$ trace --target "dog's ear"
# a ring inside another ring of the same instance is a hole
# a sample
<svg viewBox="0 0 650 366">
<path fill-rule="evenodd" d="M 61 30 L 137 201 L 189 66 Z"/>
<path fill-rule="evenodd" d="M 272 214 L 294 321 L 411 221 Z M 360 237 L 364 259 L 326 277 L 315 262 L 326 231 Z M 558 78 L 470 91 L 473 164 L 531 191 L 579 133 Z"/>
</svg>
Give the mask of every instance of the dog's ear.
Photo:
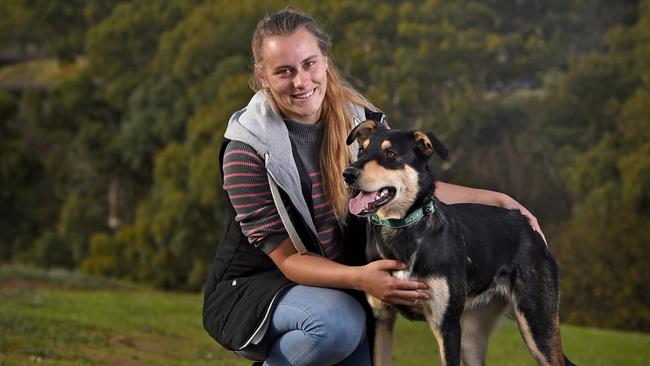
<svg viewBox="0 0 650 366">
<path fill-rule="evenodd" d="M 419 151 L 425 156 L 429 157 L 433 154 L 434 150 L 441 159 L 446 160 L 448 159 L 449 153 L 448 149 L 437 139 L 433 133 L 429 132 L 413 131 L 413 135 L 415 143 Z"/>
<path fill-rule="evenodd" d="M 367 141 L 369 137 L 378 127 L 379 123 L 373 120 L 367 120 L 360 123 L 352 129 L 346 140 L 346 144 L 348 145 L 352 144 L 356 139 L 361 147 L 363 146 L 365 141 Z"/>
</svg>

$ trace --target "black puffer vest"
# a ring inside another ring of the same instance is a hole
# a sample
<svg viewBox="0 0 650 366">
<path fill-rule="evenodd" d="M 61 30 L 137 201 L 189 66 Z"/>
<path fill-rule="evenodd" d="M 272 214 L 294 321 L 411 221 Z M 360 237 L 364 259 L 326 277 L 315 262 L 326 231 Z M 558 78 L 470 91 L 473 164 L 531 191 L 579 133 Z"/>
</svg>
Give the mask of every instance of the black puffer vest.
<svg viewBox="0 0 650 366">
<path fill-rule="evenodd" d="M 208 333 L 222 346 L 248 358 L 259 360 L 264 358 L 268 349 L 263 337 L 275 305 L 275 300 L 282 290 L 295 284 L 287 279 L 264 252 L 250 244 L 235 219 L 235 212 L 232 203 L 228 200 L 224 235 L 218 247 L 205 287 L 203 311 L 203 324 Z M 343 263 L 349 265 L 365 265 L 366 221 L 350 215 L 343 236 Z M 311 252 L 320 254 L 322 251 L 318 240 L 298 214 L 293 223 L 306 248 Z M 310 180 L 303 166 L 297 163 L 304 196 L 308 203 L 311 201 Z M 350 290 L 345 290 L 361 303 L 366 311 L 368 323 L 373 323 L 372 313 L 362 292 Z M 220 166 L 223 166 L 223 155 L 229 140 L 225 139 L 220 152 Z M 367 326 L 369 339 L 373 339 L 374 326 Z M 295 162 L 301 161 L 296 157 Z"/>
</svg>

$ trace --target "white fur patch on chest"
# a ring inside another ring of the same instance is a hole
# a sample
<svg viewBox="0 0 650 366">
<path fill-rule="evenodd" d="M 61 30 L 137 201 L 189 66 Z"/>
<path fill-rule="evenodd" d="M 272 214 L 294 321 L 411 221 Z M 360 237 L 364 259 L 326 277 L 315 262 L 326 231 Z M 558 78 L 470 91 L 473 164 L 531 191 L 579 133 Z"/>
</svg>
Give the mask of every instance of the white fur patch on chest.
<svg viewBox="0 0 650 366">
<path fill-rule="evenodd" d="M 400 279 L 406 280 L 410 280 L 412 279 L 412 275 L 410 267 L 409 269 L 398 271 L 394 271 L 392 272 L 392 276 L 397 278 Z"/>
</svg>

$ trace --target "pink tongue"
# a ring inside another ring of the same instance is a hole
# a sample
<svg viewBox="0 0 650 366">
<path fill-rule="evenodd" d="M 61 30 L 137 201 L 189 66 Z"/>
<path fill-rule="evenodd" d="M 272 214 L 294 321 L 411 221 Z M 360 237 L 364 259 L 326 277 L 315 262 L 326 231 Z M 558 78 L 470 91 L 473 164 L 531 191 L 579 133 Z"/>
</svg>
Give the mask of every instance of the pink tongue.
<svg viewBox="0 0 650 366">
<path fill-rule="evenodd" d="M 368 203 L 374 201 L 378 191 L 372 192 L 360 192 L 356 197 L 352 198 L 349 202 L 349 209 L 352 214 L 358 214 L 365 209 Z"/>
</svg>

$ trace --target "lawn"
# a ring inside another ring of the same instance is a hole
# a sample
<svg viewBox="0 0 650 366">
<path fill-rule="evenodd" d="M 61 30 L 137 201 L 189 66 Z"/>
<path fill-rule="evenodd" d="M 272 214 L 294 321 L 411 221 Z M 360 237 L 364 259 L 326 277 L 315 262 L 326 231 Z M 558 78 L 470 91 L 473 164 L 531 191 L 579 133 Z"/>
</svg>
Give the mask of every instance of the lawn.
<svg viewBox="0 0 650 366">
<path fill-rule="evenodd" d="M 0 365 L 224 365 L 251 365 L 219 347 L 203 330 L 200 317 L 202 300 L 201 295 L 158 291 L 136 285 L 62 271 L 47 272 L 23 267 L 0 267 Z M 650 357 L 650 335 L 570 326 L 561 328 L 566 354 L 578 365 L 647 365 Z M 433 337 L 422 322 L 414 323 L 401 320 L 397 323 L 395 365 L 409 365 L 437 364 L 436 347 Z M 491 340 L 488 363 L 492 365 L 534 365 L 513 322 L 505 317 Z"/>
</svg>

